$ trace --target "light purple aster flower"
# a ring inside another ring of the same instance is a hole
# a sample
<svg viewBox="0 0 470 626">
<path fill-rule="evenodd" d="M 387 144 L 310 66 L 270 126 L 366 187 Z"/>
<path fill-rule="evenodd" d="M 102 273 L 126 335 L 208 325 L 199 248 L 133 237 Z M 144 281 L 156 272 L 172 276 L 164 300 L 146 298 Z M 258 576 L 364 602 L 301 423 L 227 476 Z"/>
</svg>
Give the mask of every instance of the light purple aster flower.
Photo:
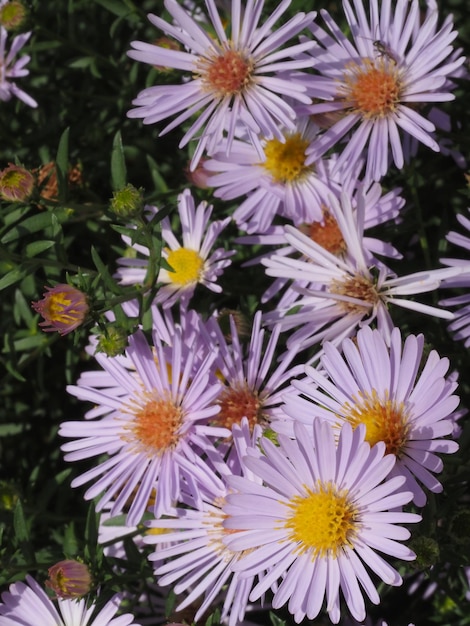
<svg viewBox="0 0 470 626">
<path fill-rule="evenodd" d="M 33 107 L 37 107 L 37 102 L 30 96 L 17 86 L 15 80 L 29 74 L 29 70 L 25 69 L 30 60 L 30 55 L 22 55 L 18 60 L 14 61 L 15 57 L 31 36 L 31 32 L 21 34 L 14 37 L 8 52 L 6 51 L 8 33 L 4 27 L 0 26 L 0 101 L 9 101 L 13 96 L 19 99 L 29 106 Z"/>
<path fill-rule="evenodd" d="M 353 132 L 338 161 L 338 168 L 357 161 L 367 146 L 366 179 L 379 180 L 388 170 L 391 156 L 396 167 L 402 168 L 405 160 L 401 133 L 408 134 L 435 151 L 439 151 L 439 145 L 434 138 L 435 127 L 423 110 L 423 105 L 454 100 L 453 86 L 448 80 L 464 62 L 465 57 L 453 55 L 452 41 L 457 37 L 451 15 L 447 17 L 441 27 L 437 27 L 439 16 L 437 9 L 429 10 L 423 22 L 418 0 L 399 0 L 393 7 L 391 0 L 371 0 L 368 17 L 362 0 L 342 0 L 353 42 L 344 35 L 326 10 L 321 13 L 331 34 L 314 24 L 310 28 L 322 49 L 315 49 L 315 68 L 321 77 L 312 77 L 311 92 L 327 102 L 308 107 L 311 113 L 343 112 L 341 119 L 332 126 L 312 148 L 309 158 L 314 161 L 349 132 Z"/>
<path fill-rule="evenodd" d="M 271 419 L 281 411 L 282 395 L 291 379 L 302 371 L 302 366 L 293 366 L 292 363 L 299 350 L 291 350 L 279 356 L 277 352 L 280 327 L 276 325 L 271 332 L 262 326 L 262 314 L 259 310 L 255 315 L 248 345 L 244 345 L 240 339 L 234 319 L 230 318 L 230 331 L 228 340 L 223 334 L 219 325 L 215 320 L 211 327 L 208 326 L 211 344 L 218 354 L 213 366 L 223 384 L 216 402 L 220 407 L 220 412 L 215 416 L 213 423 L 230 429 L 246 418 L 252 431 L 257 423 L 264 428 L 268 427 Z"/>
<path fill-rule="evenodd" d="M 225 517 L 222 507 L 227 491 L 222 496 L 208 490 L 195 508 L 191 497 L 185 504 L 185 508 L 176 508 L 171 517 L 147 522 L 151 530 L 144 538 L 144 543 L 156 546 L 155 552 L 150 555 L 149 560 L 154 562 L 155 572 L 159 585 L 164 586 L 171 585 L 175 594 L 185 593 L 185 597 L 175 610 L 182 610 L 202 596 L 204 597 L 193 620 L 197 622 L 216 600 L 220 599 L 220 593 L 224 589 L 221 621 L 231 626 L 235 626 L 243 620 L 249 600 L 248 598 L 256 577 L 233 572 L 233 564 L 244 554 L 230 549 L 224 545 L 223 538 L 228 534 L 223 524 Z M 221 457 L 217 465 L 219 475 L 225 479 L 235 471 L 258 481 L 241 463 L 241 459 L 249 445 L 254 445 L 261 435 L 261 428 L 258 424 L 251 430 L 246 419 L 239 425 L 233 427 L 234 446 L 239 462 L 229 468 Z M 173 544 L 169 547 L 161 546 L 169 541 Z M 152 530 L 165 532 L 151 533 Z"/>
<path fill-rule="evenodd" d="M 454 320 L 449 324 L 449 328 L 455 339 L 464 341 L 465 348 L 470 346 L 470 293 L 463 293 L 463 294 L 449 298 L 440 301 L 440 305 L 453 307 L 455 306 L 460 307 L 454 313 Z M 451 288 L 468 290 L 470 287 L 470 259 L 442 258 L 441 262 L 445 265 L 453 267 L 461 267 L 463 271 L 459 276 L 444 280 L 441 286 L 443 288 Z M 470 252 L 470 237 L 454 231 L 450 231 L 446 237 L 448 241 Z M 458 214 L 457 219 L 462 227 L 470 233 L 470 219 L 462 214 Z"/>
<path fill-rule="evenodd" d="M 197 484 L 207 482 L 215 488 L 222 486 L 202 459 L 203 453 L 198 447 L 200 437 L 205 437 L 204 441 L 229 436 L 230 430 L 208 426 L 208 420 L 220 410 L 214 401 L 220 390 L 220 384 L 215 381 L 210 369 L 215 356 L 209 353 L 202 363 L 197 350 L 182 343 L 181 332 L 174 334 L 172 345 L 168 348 L 154 333 L 154 350 L 149 346 L 143 334 L 139 331 L 130 338 L 126 356 L 132 362 L 132 370 L 125 366 L 122 359 L 97 354 L 95 358 L 114 380 L 111 387 L 102 387 L 107 378 L 98 378 L 95 384 L 91 375 L 66 389 L 79 399 L 94 403 L 93 414 L 99 413 L 100 419 L 62 423 L 59 432 L 61 436 L 74 440 L 62 446 L 67 461 L 75 461 L 107 455 L 107 459 L 73 480 L 72 488 L 93 481 L 85 494 L 85 499 L 101 496 L 97 505 L 98 512 L 112 501 L 111 516 L 117 515 L 128 509 L 127 524 L 131 526 L 139 522 L 148 506 L 153 502 L 152 510 L 157 517 L 169 509 L 178 498 L 183 483 Z"/>
<path fill-rule="evenodd" d="M 298 78 L 297 70 L 312 66 L 312 58 L 299 55 L 315 45 L 312 41 L 285 46 L 287 42 L 297 35 L 313 21 L 315 13 L 299 13 L 273 32 L 273 26 L 289 7 L 291 0 L 282 0 L 263 24 L 259 24 L 265 0 L 248 0 L 244 8 L 239 0 L 231 1 L 230 38 L 226 33 L 214 0 L 206 0 L 205 3 L 215 36 L 205 30 L 174 0 L 165 0 L 164 5 L 173 18 L 174 26 L 152 13 L 148 16 L 153 25 L 182 44 L 186 50 L 174 50 L 138 41 L 132 42 L 133 49 L 128 53 L 131 58 L 150 64 L 174 68 L 189 74 L 190 78 L 180 85 L 165 85 L 153 86 L 143 90 L 133 102 L 136 107 L 127 114 L 131 117 L 142 117 L 145 124 L 153 124 L 173 115 L 180 114 L 161 132 L 166 133 L 200 112 L 180 143 L 181 148 L 200 133 L 198 144 L 190 166 L 194 170 L 205 149 L 212 152 L 227 130 L 229 148 L 233 139 L 236 125 L 244 125 L 253 142 L 258 143 L 258 136 L 283 138 L 278 126 L 294 128 L 295 112 L 283 99 L 284 94 L 302 103 L 310 103 L 310 98 L 305 95 L 305 87 Z"/>
<path fill-rule="evenodd" d="M 88 603 L 86 599 L 58 599 L 57 602 L 52 601 L 42 588 L 30 575 L 26 577 L 27 584 L 23 582 L 17 582 L 11 585 L 9 590 L 2 594 L 0 606 L 0 623 L 4 626 L 20 626 L 34 624 L 61 626 L 130 626 L 140 626 L 134 622 L 134 616 L 128 613 L 116 617 L 120 603 L 120 596 L 116 595 L 102 607 L 96 615 L 96 602 Z"/>
<path fill-rule="evenodd" d="M 274 254 L 262 260 L 268 275 L 287 278 L 294 281 L 286 304 L 269 316 L 270 323 L 280 321 L 283 330 L 302 326 L 288 340 L 288 347 L 296 343 L 305 347 L 326 340 L 338 343 L 345 337 L 350 336 L 360 327 L 375 320 L 379 329 L 388 341 L 393 325 L 388 308 L 390 304 L 447 319 L 453 319 L 453 313 L 401 297 L 435 290 L 443 279 L 458 274 L 461 268 L 447 268 L 418 272 L 406 276 L 398 277 L 382 263 L 370 268 L 363 240 L 364 212 L 358 199 L 358 217 L 354 215 L 350 200 L 345 193 L 341 193 L 341 205 L 334 213 L 346 245 L 346 254 L 341 257 L 335 256 L 298 230 L 290 226 L 285 227 L 285 240 L 304 256 L 300 259 Z M 301 310 L 286 315 L 295 306 Z M 332 195 L 330 205 L 339 202 Z"/>
<path fill-rule="evenodd" d="M 419 483 L 434 493 L 442 492 L 442 486 L 434 475 L 442 470 L 443 463 L 436 453 L 453 453 L 457 451 L 458 443 L 442 438 L 453 433 L 454 425 L 453 414 L 460 400 L 454 393 L 457 383 L 445 376 L 449 366 L 449 359 L 440 357 L 434 350 L 423 360 L 424 336 L 409 335 L 403 343 L 398 327 L 393 330 L 389 348 L 379 332 L 366 327 L 358 331 L 355 341 L 347 338 L 342 345 L 342 350 L 327 342 L 323 346 L 320 369 L 306 367 L 307 379 L 292 382 L 293 393 L 286 392 L 284 411 L 295 422 L 310 424 L 317 419 L 327 420 L 338 430 L 344 422 L 349 422 L 355 429 L 360 423 L 366 426 L 366 439 L 372 446 L 379 441 L 384 442 L 388 454 L 393 454 L 398 458 L 391 475 L 404 475 L 407 489 L 413 492 L 414 501 L 417 506 L 425 506 L 426 496 Z"/>
<path fill-rule="evenodd" d="M 178 212 L 181 224 L 183 245 L 178 241 L 169 218 L 165 218 L 161 221 L 162 237 L 166 246 L 162 252 L 162 256 L 174 271 L 170 271 L 162 268 L 159 273 L 157 281 L 164 284 L 156 294 L 155 301 L 165 307 L 169 307 L 179 300 L 186 306 L 192 296 L 198 283 L 219 294 L 222 290 L 216 281 L 226 267 L 231 264 L 230 258 L 236 251 L 228 251 L 223 248 L 218 248 L 210 253 L 218 237 L 230 221 L 230 217 L 223 220 L 210 221 L 213 208 L 204 201 L 196 207 L 190 190 L 186 189 L 178 196 Z M 143 283 L 146 274 L 148 262 L 146 259 L 125 257 L 118 260 L 120 267 L 115 273 L 123 285 Z M 145 256 L 149 256 L 149 249 L 134 243 L 135 250 Z M 146 207 L 151 213 L 158 211 L 153 207 Z"/>
<path fill-rule="evenodd" d="M 280 434 L 277 446 L 268 439 L 261 439 L 262 452 L 258 446 L 249 449 L 244 461 L 247 468 L 264 481 L 262 486 L 245 477 L 228 477 L 228 482 L 234 491 L 227 496 L 223 511 L 227 515 L 224 525 L 229 532 L 223 542 L 232 550 L 245 551 L 245 555 L 232 566 L 235 571 L 249 577 L 266 570 L 266 575 L 253 589 L 249 599 L 254 601 L 279 581 L 273 592 L 272 606 L 276 609 L 285 605 L 297 623 L 306 617 L 311 620 L 318 615 L 326 597 L 326 610 L 334 624 L 340 620 L 340 591 L 353 617 L 362 621 L 366 615 L 363 593 L 376 605 L 379 601 L 377 590 L 365 566 L 387 584 L 396 586 L 402 583 L 400 575 L 378 552 L 403 560 L 412 560 L 416 555 L 399 542 L 409 538 L 410 532 L 401 525 L 420 521 L 420 516 L 400 511 L 401 507 L 412 499 L 412 493 L 404 490 L 405 477 L 397 476 L 386 480 L 395 462 L 393 455 L 385 455 L 385 446 L 382 442 L 371 448 L 364 440 L 365 428 L 361 426 L 354 430 L 348 423 L 343 426 L 336 441 L 333 428 L 326 422 L 317 419 L 310 429 L 297 422 L 295 426 L 295 441 Z"/>
<path fill-rule="evenodd" d="M 260 158 L 259 150 L 248 141 L 235 140 L 228 155 L 226 143 L 222 142 L 212 158 L 205 161 L 204 166 L 205 170 L 211 173 L 208 182 L 211 187 L 215 187 L 214 196 L 229 200 L 248 194 L 247 198 L 235 209 L 233 216 L 239 227 L 249 233 L 264 233 L 270 227 L 275 216 L 280 215 L 297 223 L 307 221 L 307 215 L 318 221 L 322 214 L 322 204 L 337 186 L 330 178 L 328 164 L 320 159 L 315 163 L 306 166 L 306 151 L 318 135 L 318 128 L 307 116 L 297 118 L 294 130 L 285 128 L 281 130 L 284 135 L 282 141 L 277 137 L 261 141 L 264 157 Z"/>
</svg>

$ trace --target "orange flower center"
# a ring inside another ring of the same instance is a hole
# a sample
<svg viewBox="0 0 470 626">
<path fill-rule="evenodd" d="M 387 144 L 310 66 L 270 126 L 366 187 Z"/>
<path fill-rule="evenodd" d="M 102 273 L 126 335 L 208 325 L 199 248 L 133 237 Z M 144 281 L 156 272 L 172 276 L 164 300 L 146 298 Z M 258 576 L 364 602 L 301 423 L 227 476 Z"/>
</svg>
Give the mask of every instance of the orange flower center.
<svg viewBox="0 0 470 626">
<path fill-rule="evenodd" d="M 263 417 L 262 410 L 262 403 L 258 394 L 246 385 L 232 387 L 225 387 L 219 396 L 218 403 L 220 407 L 220 411 L 214 418 L 218 425 L 231 429 L 234 424 L 240 424 L 243 417 L 247 417 L 251 431 L 256 423 L 260 423 Z"/>
<path fill-rule="evenodd" d="M 336 220 L 328 211 L 324 209 L 323 214 L 323 221 L 313 222 L 310 224 L 306 224 L 301 227 L 301 231 L 303 232 L 319 245 L 332 254 L 336 256 L 342 255 L 346 250 L 346 244 L 340 229 Z"/>
<path fill-rule="evenodd" d="M 227 49 L 220 54 L 209 60 L 203 59 L 198 69 L 200 75 L 207 90 L 212 92 L 219 97 L 231 96 L 241 92 L 249 84 L 253 70 L 253 63 L 238 51 L 230 49 Z"/>
<path fill-rule="evenodd" d="M 121 411 L 133 413 L 135 418 L 130 427 L 132 434 L 132 440 L 138 442 L 140 446 L 151 454 L 160 454 L 175 447 L 178 442 L 180 434 L 180 429 L 183 419 L 183 413 L 181 407 L 176 405 L 170 397 L 160 396 L 156 390 L 144 391 Z"/>
<path fill-rule="evenodd" d="M 343 308 L 346 314 L 355 313 L 371 309 L 369 305 L 374 306 L 379 302 L 380 298 L 375 286 L 370 280 L 358 274 L 343 281 L 335 280 L 332 281 L 329 288 L 330 293 L 347 296 L 364 302 L 363 305 L 345 301 L 339 301 L 339 305 Z"/>
<path fill-rule="evenodd" d="M 398 70 L 395 63 L 386 57 L 382 57 L 376 60 L 364 59 L 362 65 L 354 63 L 348 65 L 344 78 L 345 84 L 342 88 L 341 96 L 353 110 L 359 113 L 365 118 L 370 119 L 386 117 L 395 111 L 400 99 L 402 85 Z"/>
</svg>

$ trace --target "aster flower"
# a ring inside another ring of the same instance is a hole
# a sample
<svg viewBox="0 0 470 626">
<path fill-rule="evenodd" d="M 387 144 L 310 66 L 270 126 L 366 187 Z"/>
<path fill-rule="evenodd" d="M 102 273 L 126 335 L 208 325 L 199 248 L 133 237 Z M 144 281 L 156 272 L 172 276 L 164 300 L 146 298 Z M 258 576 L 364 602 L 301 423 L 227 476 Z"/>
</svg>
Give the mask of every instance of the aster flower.
<svg viewBox="0 0 470 626">
<path fill-rule="evenodd" d="M 388 585 L 400 585 L 403 579 L 377 552 L 404 560 L 415 559 L 413 552 L 399 542 L 408 539 L 411 533 L 400 525 L 420 521 L 420 516 L 400 511 L 400 507 L 410 501 L 412 494 L 402 488 L 406 478 L 398 476 L 385 480 L 396 461 L 393 455 L 384 455 L 385 445 L 380 443 L 371 448 L 364 440 L 365 428 L 361 426 L 354 430 L 348 423 L 342 427 L 336 444 L 333 428 L 326 422 L 316 420 L 308 431 L 300 422 L 295 424 L 295 441 L 280 434 L 277 446 L 267 439 L 261 439 L 262 452 L 258 447 L 249 448 L 243 462 L 253 474 L 263 480 L 263 486 L 244 477 L 228 477 L 228 482 L 234 491 L 227 496 L 223 510 L 226 515 L 224 525 L 229 532 L 223 541 L 231 550 L 246 551 L 233 566 L 234 571 L 250 577 L 265 569 L 267 573 L 249 595 L 253 602 L 279 581 L 273 592 L 272 606 L 276 609 L 286 605 L 297 623 L 306 618 L 313 620 L 320 612 L 326 595 L 326 609 L 332 622 L 337 623 L 341 615 L 340 590 L 352 616 L 362 622 L 366 615 L 363 591 L 374 604 L 379 603 L 379 596 L 365 565 Z"/>
<path fill-rule="evenodd" d="M 225 517 L 222 507 L 227 491 L 221 496 L 208 489 L 196 505 L 190 497 L 184 508 L 176 508 L 171 517 L 147 522 L 150 530 L 166 532 L 145 535 L 144 542 L 157 547 L 149 558 L 154 564 L 155 572 L 159 585 L 164 586 L 171 585 L 175 594 L 185 593 L 185 597 L 176 608 L 180 612 L 203 595 L 203 599 L 193 620 L 198 623 L 202 616 L 220 596 L 222 590 L 228 585 L 223 595 L 222 622 L 234 626 L 242 621 L 249 602 L 248 598 L 256 577 L 252 576 L 245 577 L 239 573 L 233 574 L 233 565 L 243 555 L 224 546 L 223 539 L 228 533 L 223 524 Z M 242 465 L 241 458 L 246 452 L 247 446 L 254 445 L 261 435 L 261 428 L 258 424 L 251 430 L 246 419 L 242 419 L 242 424 L 233 426 L 234 447 L 239 462 L 230 467 L 220 458 L 217 466 L 219 474 L 225 479 L 233 473 L 249 476 L 253 481 L 261 482 Z M 171 547 L 161 547 L 164 541 L 171 541 Z"/>
<path fill-rule="evenodd" d="M 283 330 L 301 326 L 288 340 L 288 346 L 299 344 L 304 347 L 326 340 L 338 342 L 350 335 L 359 327 L 375 320 L 380 331 L 389 339 L 393 324 L 388 308 L 389 304 L 451 320 L 452 313 L 432 306 L 408 300 L 400 297 L 430 291 L 437 288 L 443 279 L 458 274 L 461 270 L 457 268 L 448 268 L 418 272 L 406 276 L 398 277 L 382 263 L 370 268 L 362 239 L 363 227 L 363 218 L 355 218 L 350 201 L 346 194 L 341 193 L 341 205 L 334 213 L 346 245 L 346 254 L 341 258 L 334 255 L 295 228 L 286 225 L 285 240 L 305 257 L 298 259 L 274 254 L 262 261 L 267 268 L 266 273 L 271 276 L 289 278 L 294 281 L 292 288 L 292 297 L 297 290 L 297 298 L 289 297 L 288 304 L 269 316 L 270 323 L 280 321 Z M 286 315 L 294 306 L 299 307 L 300 311 Z M 330 206 L 338 202 L 333 196 L 330 199 Z"/>
<path fill-rule="evenodd" d="M 204 168 L 211 173 L 209 180 L 211 186 L 215 188 L 214 195 L 228 201 L 244 195 L 249 195 L 234 211 L 233 216 L 239 227 L 249 233 L 264 233 L 270 227 L 275 215 L 281 215 L 296 223 L 307 222 L 307 215 L 318 221 L 322 214 L 321 203 L 330 195 L 336 186 L 329 176 L 328 164 L 320 159 L 315 163 L 306 166 L 306 151 L 317 135 L 318 128 L 307 115 L 296 120 L 295 128 L 282 128 L 283 139 L 275 138 L 261 140 L 263 154 L 261 159 L 259 150 L 248 141 L 234 140 L 229 155 L 226 142 L 222 142 L 212 158 L 205 162 Z"/>
<path fill-rule="evenodd" d="M 454 320 L 449 324 L 449 328 L 455 339 L 464 341 L 465 348 L 470 346 L 470 293 L 462 293 L 464 294 L 441 300 L 440 303 L 442 306 L 459 307 L 454 314 Z M 441 287 L 468 290 L 470 286 L 470 260 L 466 259 L 448 258 L 444 258 L 440 261 L 445 265 L 453 267 L 461 267 L 463 271 L 459 276 L 444 280 Z M 448 241 L 466 250 L 470 250 L 470 237 L 454 231 L 450 231 L 446 237 Z M 456 218 L 460 224 L 466 231 L 470 232 L 470 219 L 460 213 Z"/>
<path fill-rule="evenodd" d="M 341 184 L 341 189 L 350 197 L 353 217 L 356 222 L 363 223 L 364 231 L 378 225 L 398 217 L 400 210 L 404 204 L 404 200 L 399 194 L 402 189 L 396 189 L 382 195 L 382 189 L 379 183 L 364 185 L 355 178 Z M 307 209 L 304 222 L 296 224 L 298 229 L 334 256 L 343 257 L 347 252 L 347 244 L 340 229 L 341 215 L 337 220 L 336 212 L 339 208 L 342 212 L 341 204 L 331 203 L 326 198 L 321 208 L 321 218 L 315 219 L 316 210 Z M 267 253 L 245 263 L 246 266 L 261 263 L 262 259 L 273 255 L 290 256 L 298 256 L 296 249 L 288 243 L 285 237 L 285 226 L 272 226 L 265 234 L 238 237 L 238 243 L 278 246 L 275 250 Z M 369 266 L 381 264 L 376 255 L 399 259 L 403 256 L 389 243 L 374 237 L 363 235 L 362 240 L 365 255 Z M 261 301 L 265 302 L 278 294 L 289 281 L 285 278 L 277 278 L 262 296 Z"/>
<path fill-rule="evenodd" d="M 89 309 L 88 300 L 85 294 L 79 290 L 67 284 L 59 284 L 53 287 L 45 287 L 46 291 L 43 295 L 43 299 L 32 303 L 32 308 L 44 318 L 44 321 L 38 324 L 46 332 L 52 332 L 56 331 L 61 335 L 65 335 L 73 331 L 83 323 L 88 313 Z"/>
<path fill-rule="evenodd" d="M 434 350 L 423 360 L 424 335 L 409 335 L 403 344 L 399 328 L 393 329 L 389 348 L 379 332 L 366 327 L 358 331 L 355 341 L 346 338 L 340 350 L 328 342 L 323 345 L 324 354 L 321 358 L 321 369 L 306 367 L 307 379 L 292 381 L 295 394 L 285 393 L 284 412 L 294 420 L 309 424 L 317 419 L 327 420 L 338 429 L 347 421 L 355 428 L 362 423 L 366 428 L 366 441 L 373 445 L 379 441 L 384 442 L 387 453 L 398 457 L 392 475 L 403 475 L 406 479 L 406 489 L 412 491 L 415 504 L 422 507 L 426 502 L 426 496 L 419 482 L 432 492 L 442 492 L 442 486 L 434 475 L 442 470 L 442 461 L 436 453 L 454 453 L 458 448 L 457 442 L 442 438 L 453 433 L 454 424 L 453 413 L 460 400 L 454 393 L 458 383 L 445 377 L 450 360 L 440 357 Z"/>
<path fill-rule="evenodd" d="M 279 326 L 273 328 L 272 333 L 262 327 L 262 312 L 258 311 L 254 318 L 249 345 L 245 347 L 240 340 L 234 319 L 230 319 L 230 332 L 228 341 L 224 336 L 217 322 L 208 328 L 211 335 L 210 343 L 218 353 L 214 366 L 224 384 L 216 401 L 221 410 L 214 418 L 213 423 L 230 429 L 244 418 L 248 420 L 249 425 L 252 431 L 257 423 L 266 429 L 274 415 L 281 411 L 282 394 L 289 380 L 302 371 L 302 366 L 293 366 L 292 362 L 298 353 L 298 349 L 286 352 L 278 359 L 276 353 L 280 331 Z M 267 333 L 268 340 L 264 341 Z"/>
<path fill-rule="evenodd" d="M 56 626 L 114 626 L 140 626 L 134 622 L 134 616 L 128 613 L 115 617 L 119 609 L 120 598 L 117 594 L 96 613 L 96 601 L 90 604 L 84 599 L 58 599 L 56 603 L 51 600 L 40 586 L 30 575 L 26 577 L 27 584 L 23 582 L 17 582 L 11 585 L 8 591 L 2 593 L 2 603 L 0 603 L 1 626 L 14 626 L 34 624 L 52 624 Z"/>
<path fill-rule="evenodd" d="M 315 68 L 321 77 L 312 77 L 311 92 L 326 102 L 309 106 L 310 113 L 342 112 L 342 116 L 312 148 L 309 158 L 314 161 L 350 131 L 351 136 L 338 161 L 338 167 L 347 167 L 347 163 L 354 163 L 367 147 L 366 179 L 378 180 L 388 171 L 391 155 L 396 168 L 403 168 L 405 158 L 400 133 L 408 134 L 434 151 L 439 151 L 439 145 L 434 138 L 435 127 L 422 109 L 429 103 L 444 102 L 454 99 L 453 86 L 448 80 L 464 62 L 464 56 L 455 57 L 451 44 L 457 35 L 450 15 L 438 29 L 438 10 L 429 10 L 423 24 L 418 0 L 398 2 L 393 9 L 391 0 L 384 0 L 379 4 L 378 0 L 371 0 L 368 18 L 362 0 L 342 0 L 353 42 L 346 37 L 326 11 L 321 12 L 331 35 L 315 24 L 310 27 L 321 49 L 315 49 Z"/>
<path fill-rule="evenodd" d="M 48 569 L 49 578 L 46 582 L 46 586 L 53 590 L 59 598 L 68 599 L 79 598 L 88 594 L 92 587 L 92 579 L 90 571 L 88 567 L 85 563 L 71 559 L 67 559 L 56 563 Z"/>
<path fill-rule="evenodd" d="M 174 0 L 165 0 L 164 4 L 174 21 L 174 26 L 152 13 L 148 17 L 152 24 L 183 45 L 186 51 L 174 50 L 138 41 L 131 44 L 134 49 L 128 53 L 131 58 L 150 64 L 174 68 L 187 73 L 192 77 L 181 85 L 158 85 L 143 90 L 133 102 L 136 108 L 128 112 L 129 117 L 143 118 L 145 124 L 153 124 L 178 113 L 176 119 L 164 128 L 163 133 L 168 132 L 194 115 L 201 112 L 179 143 L 181 148 L 201 132 L 191 165 L 193 170 L 206 149 L 211 153 L 227 129 L 229 149 L 233 139 L 236 125 L 242 124 L 256 144 L 258 134 L 268 138 L 276 137 L 282 140 L 279 125 L 294 129 L 295 111 L 281 97 L 287 95 L 302 103 L 310 103 L 310 98 L 305 95 L 305 88 L 298 78 L 297 70 L 312 66 L 312 60 L 307 57 L 300 58 L 300 54 L 313 47 L 312 41 L 285 46 L 287 42 L 297 35 L 313 21 L 314 13 L 299 13 L 273 32 L 273 26 L 289 7 L 291 0 L 282 0 L 263 24 L 259 24 L 265 0 L 249 0 L 243 9 L 240 0 L 231 2 L 231 36 L 227 36 L 214 0 L 206 0 L 206 6 L 215 37 L 204 29 Z"/>
<path fill-rule="evenodd" d="M 5 101 L 9 101 L 13 96 L 21 100 L 26 104 L 32 107 L 37 107 L 37 102 L 16 85 L 15 79 L 29 75 L 29 70 L 25 69 L 30 60 L 30 55 L 22 55 L 20 59 L 14 61 L 15 57 L 31 36 L 31 32 L 23 33 L 13 38 L 9 51 L 6 50 L 8 35 L 7 30 L 2 26 L 0 26 L 0 100 Z"/>
<path fill-rule="evenodd" d="M 97 378 L 95 383 L 92 375 L 67 388 L 68 392 L 80 399 L 92 402 L 96 407 L 91 411 L 100 418 L 61 423 L 59 435 L 74 440 L 62 446 L 67 462 L 107 455 L 106 460 L 72 480 L 72 487 L 77 487 L 89 482 L 93 482 L 84 495 L 89 500 L 101 495 L 96 510 L 101 510 L 112 500 L 111 516 L 118 515 L 128 508 L 127 523 L 132 526 L 140 521 L 155 490 L 156 495 L 152 509 L 157 518 L 169 509 L 178 498 L 183 481 L 188 480 L 193 484 L 208 482 L 214 489 L 221 486 L 202 459 L 202 452 L 197 448 L 200 435 L 212 441 L 219 437 L 226 437 L 230 432 L 226 429 L 207 426 L 208 421 L 219 410 L 214 401 L 219 392 L 219 384 L 211 375 L 210 368 L 216 355 L 209 354 L 201 364 L 196 349 L 183 343 L 180 331 L 174 334 L 172 346 L 168 347 L 154 333 L 154 352 L 140 330 L 130 338 L 126 356 L 132 363 L 133 369 L 126 368 L 119 357 L 106 357 L 98 353 L 95 358 L 113 380 L 112 386 L 102 387 L 108 378 Z"/>
<path fill-rule="evenodd" d="M 162 237 L 166 246 L 161 254 L 173 271 L 161 268 L 157 281 L 164 284 L 157 293 L 155 301 L 168 308 L 180 299 L 185 306 L 193 294 L 198 283 L 219 294 L 222 288 L 216 282 L 218 277 L 231 262 L 229 258 L 236 253 L 220 247 L 210 253 L 219 235 L 230 222 L 230 218 L 210 222 L 213 207 L 202 201 L 196 208 L 190 189 L 186 189 L 178 196 L 178 212 L 181 222 L 183 245 L 176 238 L 169 218 L 165 218 L 161 221 Z M 124 257 L 118 260 L 120 267 L 116 274 L 123 285 L 142 283 L 145 277 L 148 263 L 146 259 Z M 134 249 L 144 255 L 149 256 L 149 249 L 135 243 Z M 153 207 L 146 207 L 152 214 L 158 210 Z"/>
</svg>

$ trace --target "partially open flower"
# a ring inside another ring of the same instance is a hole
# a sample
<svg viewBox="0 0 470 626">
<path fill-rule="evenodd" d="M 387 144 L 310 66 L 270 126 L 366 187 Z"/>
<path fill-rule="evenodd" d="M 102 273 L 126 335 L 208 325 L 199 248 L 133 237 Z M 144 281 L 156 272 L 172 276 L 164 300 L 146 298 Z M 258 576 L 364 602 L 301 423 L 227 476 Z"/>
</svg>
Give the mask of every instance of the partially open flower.
<svg viewBox="0 0 470 626">
<path fill-rule="evenodd" d="M 26 202 L 31 196 L 35 186 L 35 179 L 32 173 L 28 170 L 20 166 L 9 163 L 8 167 L 0 171 L 0 198 L 8 202 Z"/>
<path fill-rule="evenodd" d="M 72 599 L 82 597 L 88 593 L 92 586 L 92 578 L 89 569 L 86 564 L 71 559 L 67 559 L 57 563 L 48 570 L 49 578 L 46 582 L 46 586 L 53 590 L 59 598 L 66 599 Z"/>
<path fill-rule="evenodd" d="M 59 284 L 54 287 L 44 287 L 48 290 L 43 295 L 43 299 L 32 303 L 32 308 L 44 318 L 44 321 L 39 324 L 45 332 L 51 332 L 56 331 L 63 335 L 68 334 L 82 324 L 89 310 L 89 307 L 86 295 L 79 290 L 67 284 Z"/>
</svg>

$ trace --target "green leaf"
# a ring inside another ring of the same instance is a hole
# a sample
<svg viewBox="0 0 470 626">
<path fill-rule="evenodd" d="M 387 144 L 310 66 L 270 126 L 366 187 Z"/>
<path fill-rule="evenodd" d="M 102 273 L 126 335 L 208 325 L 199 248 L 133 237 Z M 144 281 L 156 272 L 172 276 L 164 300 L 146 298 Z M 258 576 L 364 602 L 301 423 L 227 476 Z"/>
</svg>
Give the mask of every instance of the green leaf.
<svg viewBox="0 0 470 626">
<path fill-rule="evenodd" d="M 96 2 L 115 15 L 119 17 L 122 17 L 130 13 L 129 8 L 120 0 L 95 0 Z"/>
<path fill-rule="evenodd" d="M 111 157 L 111 168 L 112 186 L 113 190 L 117 191 L 123 188 L 126 184 L 127 173 L 121 135 L 120 131 L 117 131 L 113 141 L 113 145 Z"/>
<path fill-rule="evenodd" d="M 117 294 L 121 293 L 118 286 L 112 277 L 106 265 L 104 264 L 95 248 L 92 245 L 91 252 L 92 258 L 95 265 L 105 286 L 113 293 Z"/>
<path fill-rule="evenodd" d="M 86 544 L 84 552 L 85 559 L 95 562 L 96 549 L 98 538 L 98 520 L 99 514 L 96 513 L 95 507 L 95 503 L 91 502 L 89 507 L 84 535 Z"/>
<path fill-rule="evenodd" d="M 43 212 L 27 218 L 15 226 L 4 235 L 1 240 L 1 243 L 5 244 L 27 235 L 43 230 L 53 225 L 53 220 L 52 213 L 48 212 Z"/>
<path fill-rule="evenodd" d="M 26 276 L 27 272 L 26 268 L 17 267 L 12 270 L 0 278 L 0 290 L 4 289 L 10 286 L 15 283 L 20 281 Z"/>
<path fill-rule="evenodd" d="M 168 187 L 165 181 L 159 172 L 159 168 L 157 163 L 149 154 L 146 157 L 147 162 L 155 189 L 163 193 L 168 193 Z"/>
<path fill-rule="evenodd" d="M 25 520 L 23 508 L 20 500 L 18 500 L 15 507 L 14 511 L 13 520 L 13 525 L 15 533 L 15 536 L 18 542 L 25 542 L 29 541 L 29 532 Z"/>
<path fill-rule="evenodd" d="M 69 152 L 69 127 L 62 134 L 59 143 L 56 159 L 56 171 L 58 187 L 58 198 L 60 203 L 65 203 L 67 195 L 67 177 L 69 166 L 68 154 Z"/>
<path fill-rule="evenodd" d="M 31 243 L 26 246 L 24 251 L 26 256 L 29 258 L 33 257 L 41 253 L 50 248 L 55 244 L 55 241 L 47 240 L 36 241 Z"/>
</svg>

